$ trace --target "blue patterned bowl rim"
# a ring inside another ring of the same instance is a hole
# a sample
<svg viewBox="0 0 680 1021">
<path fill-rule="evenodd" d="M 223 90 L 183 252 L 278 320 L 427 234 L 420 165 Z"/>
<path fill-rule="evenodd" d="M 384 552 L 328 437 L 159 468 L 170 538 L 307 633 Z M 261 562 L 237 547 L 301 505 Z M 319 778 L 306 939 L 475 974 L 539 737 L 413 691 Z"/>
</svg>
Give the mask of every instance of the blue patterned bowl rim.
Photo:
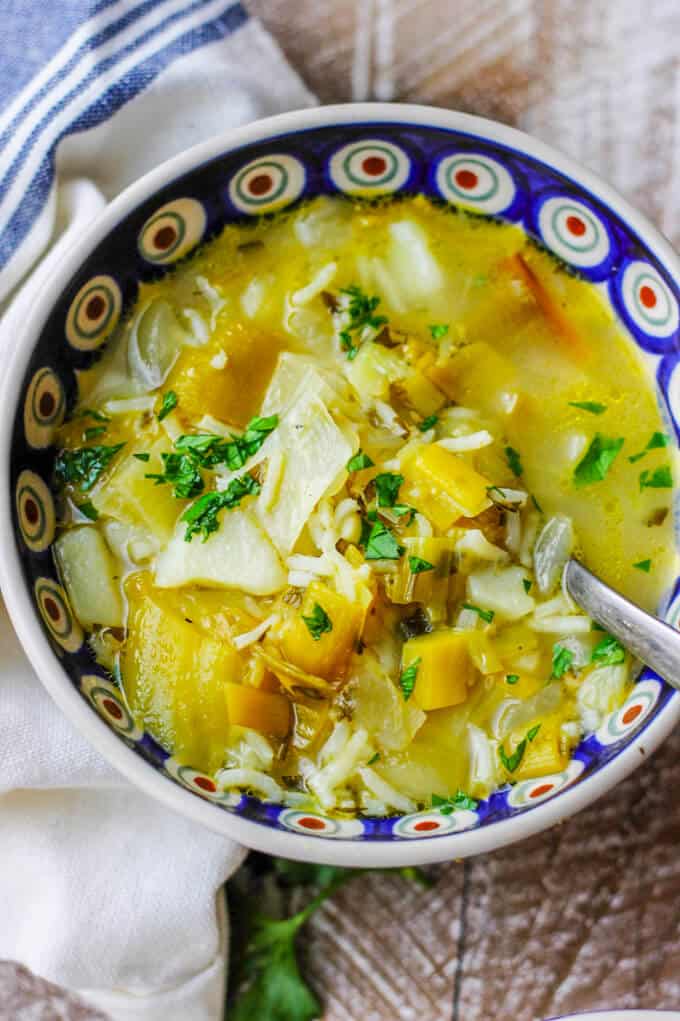
<svg viewBox="0 0 680 1021">
<path fill-rule="evenodd" d="M 661 686 L 654 711 L 627 740 L 618 739 L 618 747 L 602 754 L 577 782 L 509 816 L 468 829 L 412 839 L 386 839 L 382 834 L 341 835 L 329 841 L 278 824 L 282 810 L 243 797 L 246 814 L 214 804 L 169 778 L 170 769 L 151 764 L 146 735 L 135 750 L 106 724 L 75 686 L 46 635 L 27 580 L 13 515 L 13 437 L 25 391 L 28 368 L 49 318 L 82 276 L 83 267 L 108 237 L 139 211 L 138 226 L 144 223 L 149 202 L 166 202 L 174 183 L 222 157 L 231 158 L 247 147 L 246 163 L 261 149 L 270 154 L 273 146 L 329 129 L 352 140 L 362 128 L 367 138 L 392 138 L 400 132 L 443 132 L 469 152 L 471 146 L 527 163 L 562 181 L 587 218 L 595 209 L 606 219 L 612 254 L 617 242 L 608 230 L 623 230 L 657 272 L 664 286 L 677 296 L 680 279 L 680 260 L 656 228 L 605 182 L 544 143 L 498 123 L 464 114 L 422 106 L 372 103 L 325 107 L 280 115 L 216 137 L 173 158 L 129 186 L 104 211 L 66 255 L 37 298 L 15 344 L 0 390 L 0 476 L 4 481 L 0 510 L 0 584 L 13 625 L 35 670 L 54 700 L 91 743 L 132 782 L 176 811 L 251 848 L 290 858 L 351 866 L 391 867 L 440 861 L 483 853 L 535 834 L 563 820 L 588 805 L 633 771 L 671 733 L 680 718 L 680 696 L 646 671 L 642 684 Z M 649 358 L 664 353 L 656 377 L 665 394 L 678 359 L 677 331 L 661 345 L 651 335 L 641 339 L 633 323 L 626 323 Z M 613 261 L 607 257 L 591 271 L 582 271 L 592 280 L 603 280 Z M 502 215 L 521 219 L 515 196 Z M 609 299 L 621 315 L 621 296 L 610 286 Z M 592 752 L 574 760 L 580 773 Z M 680 583 L 676 583 L 671 599 L 677 598 Z"/>
</svg>

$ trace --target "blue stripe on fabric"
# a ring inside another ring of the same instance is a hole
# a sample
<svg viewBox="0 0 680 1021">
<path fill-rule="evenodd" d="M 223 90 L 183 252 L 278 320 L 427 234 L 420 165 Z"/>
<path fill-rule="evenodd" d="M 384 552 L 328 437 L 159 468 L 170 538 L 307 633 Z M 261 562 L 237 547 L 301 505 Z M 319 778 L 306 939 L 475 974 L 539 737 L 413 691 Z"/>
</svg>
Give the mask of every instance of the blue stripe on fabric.
<svg viewBox="0 0 680 1021">
<path fill-rule="evenodd" d="M 174 23 L 210 4 L 213 0 L 193 0 L 193 2 L 172 14 L 131 41 L 127 46 L 96 64 L 78 83 L 73 89 L 59 100 L 40 120 L 15 156 L 0 182 L 0 203 L 4 199 L 12 184 L 34 147 L 34 143 L 50 122 L 60 113 L 81 93 L 100 76 L 140 48 L 155 36 L 161 34 Z"/>
<path fill-rule="evenodd" d="M 4 108 L 58 52 L 77 28 L 91 17 L 114 4 L 116 0 L 44 0 L 41 4 L 34 0 L 2 0 L 0 29 L 2 33 L 2 60 L 0 64 L 0 109 Z"/>
<path fill-rule="evenodd" d="M 248 21 L 249 16 L 240 3 L 236 3 L 213 20 L 192 28 L 164 49 L 153 55 L 118 81 L 114 83 L 67 127 L 53 143 L 32 180 L 23 199 L 0 238 L 0 269 L 2 269 L 24 239 L 44 206 L 54 179 L 56 149 L 62 138 L 70 134 L 92 128 L 106 120 L 142 91 L 174 60 L 204 46 L 231 35 Z"/>
<path fill-rule="evenodd" d="M 42 87 L 30 95 L 22 108 L 15 116 L 9 125 L 0 136 L 0 149 L 4 147 L 11 139 L 18 126 L 51 90 L 69 75 L 88 51 L 93 51 L 155 8 L 159 7 L 169 0 L 146 0 L 146 2 L 124 14 L 118 19 L 87 38 L 64 66 L 54 73 Z M 100 11 L 118 0 L 107 0 L 98 6 Z M 98 11 L 90 7 L 90 17 Z"/>
</svg>

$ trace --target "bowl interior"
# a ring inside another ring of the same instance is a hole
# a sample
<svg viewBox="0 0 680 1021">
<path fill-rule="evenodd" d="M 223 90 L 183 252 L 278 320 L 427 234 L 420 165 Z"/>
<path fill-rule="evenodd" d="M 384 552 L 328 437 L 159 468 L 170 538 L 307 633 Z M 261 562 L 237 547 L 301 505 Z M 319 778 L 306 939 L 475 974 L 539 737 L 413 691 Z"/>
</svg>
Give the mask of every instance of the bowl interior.
<svg viewBox="0 0 680 1021">
<path fill-rule="evenodd" d="M 337 820 L 221 791 L 213 778 L 175 760 L 150 734 L 142 732 L 133 720 L 118 687 L 95 662 L 61 588 L 48 548 L 54 532 L 54 507 L 48 486 L 54 457 L 53 432 L 76 401 L 77 373 L 95 360 L 119 318 L 135 300 L 140 283 L 170 271 L 175 262 L 231 222 L 242 221 L 321 194 L 380 195 L 423 194 L 485 216 L 517 222 L 576 273 L 595 283 L 644 357 L 672 436 L 677 439 L 680 410 L 677 276 L 650 239 L 642 219 L 620 214 L 624 204 L 586 174 L 560 171 L 566 162 L 519 135 L 485 122 L 448 115 L 451 126 L 408 118 L 401 122 L 392 107 L 391 120 L 361 121 L 349 116 L 311 127 L 272 134 L 233 148 L 227 147 L 177 176 L 171 166 L 159 187 L 142 183 L 143 199 L 119 202 L 117 222 L 91 250 L 51 304 L 24 371 L 14 419 L 10 471 L 14 533 L 23 581 L 53 652 L 52 673 L 62 667 L 70 683 L 130 751 L 166 779 L 215 804 L 212 813 L 225 813 L 257 825 L 238 837 L 257 846 L 256 829 L 264 827 L 316 839 L 382 842 L 430 841 L 448 834 L 481 831 L 540 809 L 541 803 L 562 797 L 609 767 L 665 713 L 677 718 L 679 695 L 650 671 L 644 670 L 626 703 L 579 745 L 566 771 L 499 790 L 473 811 L 445 815 L 433 810 L 384 819 Z M 664 609 L 674 624 L 680 615 L 677 581 Z M 460 839 L 447 843 L 445 857 L 469 852 Z"/>
</svg>

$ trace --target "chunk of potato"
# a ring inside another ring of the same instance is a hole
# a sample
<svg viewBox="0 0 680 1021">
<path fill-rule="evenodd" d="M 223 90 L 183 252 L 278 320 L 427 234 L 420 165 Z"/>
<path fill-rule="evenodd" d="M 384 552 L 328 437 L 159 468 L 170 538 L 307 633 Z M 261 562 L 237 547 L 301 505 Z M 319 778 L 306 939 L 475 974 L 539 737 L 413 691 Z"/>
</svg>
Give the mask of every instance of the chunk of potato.
<svg viewBox="0 0 680 1021">
<path fill-rule="evenodd" d="M 149 572 L 141 572 L 130 576 L 124 586 L 128 602 L 128 635 L 121 654 L 120 664 L 123 685 L 134 716 L 162 742 L 172 747 L 177 757 L 197 768 L 211 772 L 223 765 L 229 720 L 226 683 L 240 681 L 244 663 L 240 654 L 227 643 L 206 636 L 202 630 L 176 613 L 172 595 L 154 588 Z"/>
<path fill-rule="evenodd" d="M 227 682 L 225 686 L 227 708 L 230 724 L 247 727 L 266 735 L 285 737 L 289 732 L 291 721 L 291 709 L 289 701 L 284 695 L 241 684 Z"/>
<path fill-rule="evenodd" d="M 467 634 L 449 629 L 425 634 L 407 642 L 403 649 L 403 670 L 417 662 L 417 672 L 412 697 L 417 706 L 426 711 L 457 705 L 465 701 L 477 675 L 470 654 Z"/>
<path fill-rule="evenodd" d="M 104 539 L 96 527 L 85 526 L 68 530 L 61 535 L 54 545 L 54 551 L 71 606 L 80 623 L 88 629 L 97 625 L 107 627 L 122 627 L 124 622 L 123 609 L 120 588 L 120 573 L 119 568 Z"/>
<path fill-rule="evenodd" d="M 279 631 L 281 652 L 286 659 L 302 670 L 333 682 L 341 682 L 346 675 L 350 659 L 362 629 L 365 613 L 365 607 L 349 600 L 320 582 L 313 582 L 308 586 L 301 607 L 288 614 Z M 332 630 L 322 633 L 318 639 L 314 638 L 303 618 L 313 618 L 317 604 L 321 607 L 330 620 Z"/>
<path fill-rule="evenodd" d="M 186 505 L 186 501 L 175 499 L 172 487 L 168 485 L 155 486 L 153 481 L 144 477 L 148 473 L 162 473 L 163 469 L 160 453 L 169 449 L 168 440 L 159 440 L 148 449 L 149 462 L 143 462 L 134 457 L 132 452 L 123 458 L 110 477 L 98 485 L 90 499 L 100 515 L 147 528 L 163 545 L 170 537 L 178 517 Z"/>
<path fill-rule="evenodd" d="M 464 460 L 437 444 L 427 444 L 419 447 L 402 465 L 402 471 L 407 484 L 401 495 L 405 502 L 410 503 L 432 520 L 439 529 L 446 530 L 461 516 L 474 517 L 491 505 L 487 491 L 491 483 Z"/>
</svg>

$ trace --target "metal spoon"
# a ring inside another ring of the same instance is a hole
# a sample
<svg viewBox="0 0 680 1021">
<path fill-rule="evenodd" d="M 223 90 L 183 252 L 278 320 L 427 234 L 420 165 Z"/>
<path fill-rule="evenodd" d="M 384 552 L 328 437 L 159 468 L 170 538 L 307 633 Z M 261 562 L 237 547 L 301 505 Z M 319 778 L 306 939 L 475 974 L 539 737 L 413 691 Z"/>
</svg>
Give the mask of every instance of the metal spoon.
<svg viewBox="0 0 680 1021">
<path fill-rule="evenodd" d="M 644 611 L 607 585 L 574 558 L 570 558 L 565 569 L 566 588 L 574 601 L 594 620 L 616 638 L 640 660 L 654 670 L 672 686 L 680 690 L 680 632 L 656 617 Z"/>
</svg>

